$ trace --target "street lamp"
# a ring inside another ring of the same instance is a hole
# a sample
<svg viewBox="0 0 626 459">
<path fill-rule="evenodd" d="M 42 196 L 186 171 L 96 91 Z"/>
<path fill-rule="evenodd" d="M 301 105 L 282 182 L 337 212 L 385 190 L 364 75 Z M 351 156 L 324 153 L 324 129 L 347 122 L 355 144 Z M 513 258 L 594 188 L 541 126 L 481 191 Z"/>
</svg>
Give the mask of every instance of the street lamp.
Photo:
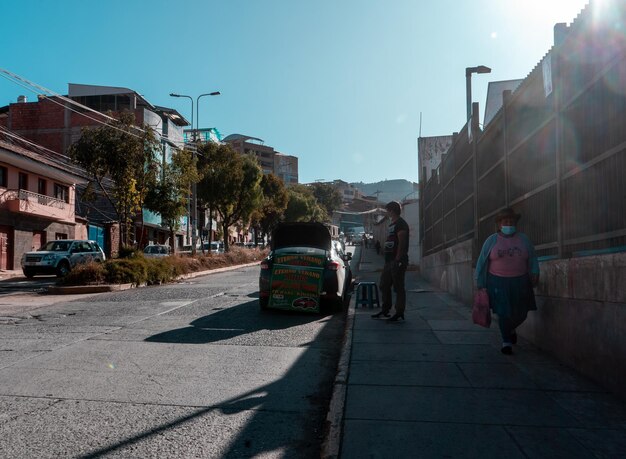
<svg viewBox="0 0 626 459">
<path fill-rule="evenodd" d="M 199 99 L 205 96 L 218 96 L 222 94 L 218 91 L 214 91 L 214 92 L 202 94 L 197 97 L 196 102 L 196 128 L 199 129 Z"/>
<path fill-rule="evenodd" d="M 196 102 L 196 127 L 199 131 L 199 101 L 201 97 L 208 96 L 218 96 L 222 94 L 218 91 L 214 91 L 214 92 L 202 94 L 197 97 Z M 213 208 L 209 207 L 209 224 L 208 239 L 209 253 L 211 253 L 212 231 L 212 209 Z M 212 186 L 212 181 L 211 184 Z M 195 192 L 194 195 L 195 197 Z"/>
<path fill-rule="evenodd" d="M 191 201 L 191 219 L 192 239 L 191 243 L 192 247 L 192 254 L 196 254 L 197 234 L 197 184 L 194 180 L 192 184 Z M 170 97 L 187 98 L 191 101 L 191 123 L 192 141 L 196 141 L 197 121 L 198 116 L 196 116 L 196 129 L 194 129 L 194 102 L 192 96 L 174 93 L 170 93 Z M 203 94 L 197 97 L 196 104 L 196 110 L 200 98 L 207 95 L 213 96 L 220 95 L 219 91 Z M 195 149 L 192 149 L 192 158 L 195 159 Z"/>
<path fill-rule="evenodd" d="M 466 87 L 467 109 L 467 120 L 471 119 L 471 107 L 472 103 L 471 88 L 471 75 L 474 73 L 480 74 L 491 73 L 491 68 L 481 65 L 476 67 L 470 67 L 466 68 Z"/>
</svg>

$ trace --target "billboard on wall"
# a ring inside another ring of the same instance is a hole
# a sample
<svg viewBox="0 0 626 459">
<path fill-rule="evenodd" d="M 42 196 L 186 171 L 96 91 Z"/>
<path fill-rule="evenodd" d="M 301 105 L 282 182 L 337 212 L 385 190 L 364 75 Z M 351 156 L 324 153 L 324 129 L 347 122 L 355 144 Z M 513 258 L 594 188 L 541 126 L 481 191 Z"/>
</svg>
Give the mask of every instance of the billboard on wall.
<svg viewBox="0 0 626 459">
<path fill-rule="evenodd" d="M 442 161 L 442 155 L 448 151 L 452 144 L 452 135 L 443 136 L 423 137 L 418 138 L 418 158 L 420 182 L 425 183 L 429 180 L 432 174 L 432 170 L 436 169 Z"/>
</svg>

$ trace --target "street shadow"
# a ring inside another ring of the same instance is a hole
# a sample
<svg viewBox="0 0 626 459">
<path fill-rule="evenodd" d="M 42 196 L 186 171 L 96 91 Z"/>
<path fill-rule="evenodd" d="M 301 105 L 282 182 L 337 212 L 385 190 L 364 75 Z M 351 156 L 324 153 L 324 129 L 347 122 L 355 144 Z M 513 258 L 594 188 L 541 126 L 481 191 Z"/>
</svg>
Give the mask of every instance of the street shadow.
<svg viewBox="0 0 626 459">
<path fill-rule="evenodd" d="M 243 335 L 263 330 L 282 330 L 316 321 L 329 315 L 289 311 L 272 310 L 260 311 L 257 301 L 250 301 L 236 306 L 232 306 L 193 320 L 187 327 L 170 330 L 153 335 L 144 340 L 148 342 L 161 343 L 196 344 L 207 344 L 231 339 Z"/>
<path fill-rule="evenodd" d="M 219 456 L 227 459 L 268 456 L 279 453 L 283 458 L 319 458 L 326 427 L 325 420 L 329 405 L 341 347 L 346 314 L 336 314 L 328 316 L 278 311 L 260 311 L 256 300 L 196 319 L 187 327 L 162 333 L 149 337 L 146 341 L 164 343 L 185 343 L 194 344 L 215 342 L 263 329 L 282 330 L 324 318 L 324 325 L 312 343 L 300 344 L 307 348 L 282 378 L 211 406 L 204 407 L 170 422 L 155 425 L 151 428 L 81 456 L 85 459 L 94 459 L 118 454 L 123 455 L 134 449 L 135 445 L 183 430 L 191 424 L 216 415 L 224 416 L 241 414 L 250 417 L 229 443 L 228 449 Z M 233 331 L 233 320 L 239 319 L 243 315 L 249 316 L 251 320 Z"/>
</svg>

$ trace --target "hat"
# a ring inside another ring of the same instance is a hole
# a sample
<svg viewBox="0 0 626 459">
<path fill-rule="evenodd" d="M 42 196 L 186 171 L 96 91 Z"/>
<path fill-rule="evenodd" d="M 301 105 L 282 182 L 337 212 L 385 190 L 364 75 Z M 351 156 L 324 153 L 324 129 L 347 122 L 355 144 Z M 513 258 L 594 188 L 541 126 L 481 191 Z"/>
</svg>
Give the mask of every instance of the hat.
<svg viewBox="0 0 626 459">
<path fill-rule="evenodd" d="M 521 214 L 516 213 L 512 208 L 508 207 L 498 212 L 498 213 L 495 217 L 495 221 L 498 222 L 503 219 L 506 218 L 513 218 L 517 221 L 521 218 Z"/>
</svg>

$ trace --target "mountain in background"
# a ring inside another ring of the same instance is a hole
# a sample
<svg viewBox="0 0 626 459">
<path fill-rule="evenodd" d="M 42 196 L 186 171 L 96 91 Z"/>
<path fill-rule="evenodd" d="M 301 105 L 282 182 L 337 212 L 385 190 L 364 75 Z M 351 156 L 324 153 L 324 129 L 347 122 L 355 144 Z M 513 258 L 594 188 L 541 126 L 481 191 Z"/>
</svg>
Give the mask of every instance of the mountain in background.
<svg viewBox="0 0 626 459">
<path fill-rule="evenodd" d="M 367 196 L 378 196 L 378 201 L 385 203 L 393 200 L 400 201 L 411 199 L 416 199 L 418 196 L 418 191 L 419 187 L 417 183 L 402 179 L 397 179 L 393 180 L 388 180 L 372 183 L 367 183 L 359 182 L 351 183 L 351 185 L 358 189 L 362 193 Z"/>
</svg>

